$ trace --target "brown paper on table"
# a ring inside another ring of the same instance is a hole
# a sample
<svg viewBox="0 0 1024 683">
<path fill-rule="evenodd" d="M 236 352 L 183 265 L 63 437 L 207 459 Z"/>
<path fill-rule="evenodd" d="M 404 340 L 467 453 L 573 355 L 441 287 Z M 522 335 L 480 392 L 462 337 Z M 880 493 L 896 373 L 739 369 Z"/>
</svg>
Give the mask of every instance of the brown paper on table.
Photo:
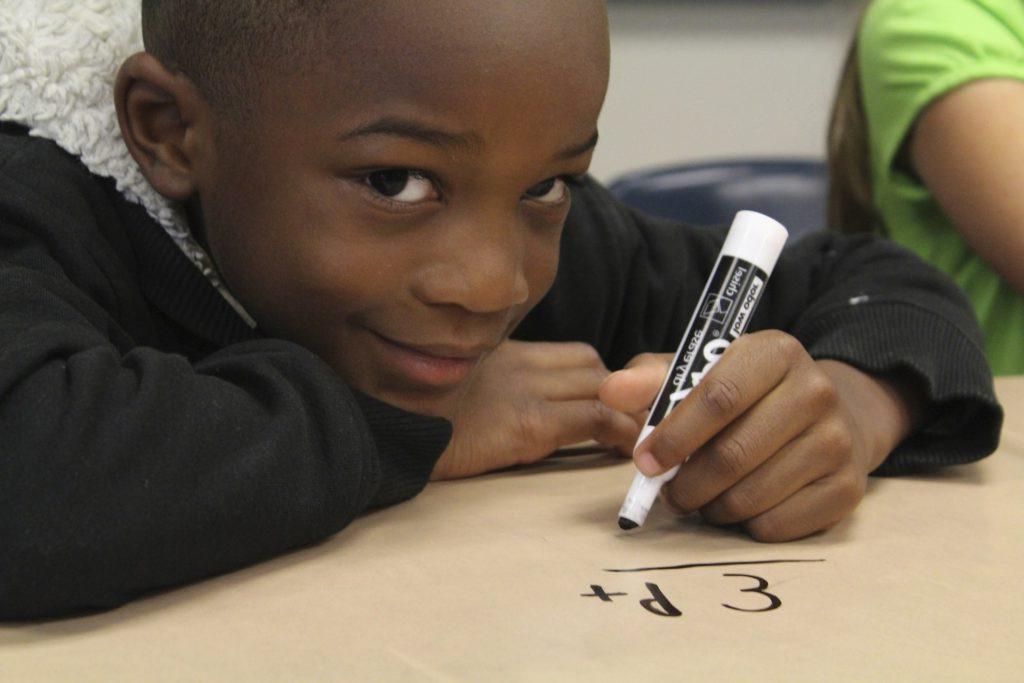
<svg viewBox="0 0 1024 683">
<path fill-rule="evenodd" d="M 867 498 L 852 517 L 830 532 L 794 543 L 761 545 L 741 534 L 704 525 L 695 518 L 676 519 L 658 505 L 643 529 L 625 534 L 616 527 L 617 510 L 634 474 L 631 465 L 615 458 L 579 456 L 472 480 L 434 484 L 413 501 L 364 517 L 326 543 L 226 576 L 145 599 L 108 613 L 61 621 L 0 627 L 0 680 L 454 680 L 609 680 L 654 681 L 708 678 L 727 680 L 1019 680 L 1024 661 L 1023 531 L 1020 519 L 1024 502 L 1024 377 L 996 383 L 1008 414 L 1001 451 L 983 462 L 927 476 L 872 480 Z M 821 562 L 737 565 L 613 574 L 606 569 L 776 559 L 825 560 Z M 652 583 L 682 616 L 659 616 L 641 606 L 651 595 Z M 771 597 L 750 590 L 763 580 L 782 605 L 769 611 L 746 612 L 772 606 Z M 610 602 L 588 596 L 594 584 L 610 594 Z"/>
</svg>

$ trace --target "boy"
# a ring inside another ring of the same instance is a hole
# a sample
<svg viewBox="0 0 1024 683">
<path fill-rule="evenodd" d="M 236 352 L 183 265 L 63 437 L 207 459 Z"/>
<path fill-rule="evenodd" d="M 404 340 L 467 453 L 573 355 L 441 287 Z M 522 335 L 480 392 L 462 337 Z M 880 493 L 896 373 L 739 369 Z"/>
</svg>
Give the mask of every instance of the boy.
<svg viewBox="0 0 1024 683">
<path fill-rule="evenodd" d="M 151 187 L 186 211 L 190 234 L 166 234 L 147 213 L 51 143 L 16 132 L 0 141 L 0 541 L 8 560 L 0 577 L 0 616 L 25 617 L 116 605 L 140 593 L 240 567 L 336 532 L 364 510 L 409 498 L 434 478 L 464 476 L 539 459 L 559 446 L 591 438 L 629 453 L 639 425 L 717 252 L 721 237 L 654 221 L 621 207 L 586 176 L 607 81 L 608 39 L 603 3 L 593 0 L 374 0 L 203 2 L 196 0 L 143 0 L 146 53 L 133 54 L 120 68 L 113 94 L 124 144 Z M 948 282 L 899 250 L 879 242 L 823 236 L 797 245 L 780 262 L 752 328 L 764 330 L 737 341 L 700 386 L 638 451 L 637 466 L 654 473 L 689 458 L 666 497 L 683 512 L 699 509 L 713 523 L 741 523 L 759 540 L 784 540 L 829 527 L 861 500 L 868 472 L 978 459 L 995 447 L 1001 418 L 968 307 Z"/>
</svg>

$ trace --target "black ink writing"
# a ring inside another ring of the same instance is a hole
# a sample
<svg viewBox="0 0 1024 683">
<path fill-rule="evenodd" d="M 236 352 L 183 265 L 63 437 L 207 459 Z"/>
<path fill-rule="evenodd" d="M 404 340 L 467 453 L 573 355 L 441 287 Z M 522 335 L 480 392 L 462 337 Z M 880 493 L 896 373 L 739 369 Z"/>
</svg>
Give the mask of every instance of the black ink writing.
<svg viewBox="0 0 1024 683">
<path fill-rule="evenodd" d="M 683 613 L 671 603 L 656 584 L 648 582 L 644 584 L 650 592 L 653 597 L 640 600 L 641 606 L 646 610 L 656 615 L 664 617 L 679 617 Z"/>
<path fill-rule="evenodd" d="M 624 596 L 628 594 L 620 592 L 608 593 L 599 585 L 590 585 L 591 593 L 587 594 L 580 594 L 581 597 L 598 597 L 601 601 L 608 602 L 612 602 L 612 596 Z"/>
<path fill-rule="evenodd" d="M 739 612 L 758 613 L 776 610 L 782 606 L 782 599 L 770 590 L 769 581 L 761 576 L 743 573 L 723 573 L 723 577 L 730 578 L 749 579 L 755 582 L 753 586 L 738 588 L 739 592 L 755 594 L 760 604 L 754 602 L 749 605 L 739 606 L 732 601 L 719 603 L 722 607 Z M 603 571 L 614 573 L 629 573 L 717 567 L 795 563 L 815 563 L 826 562 L 822 557 L 811 559 L 785 559 L 689 563 L 673 565 L 632 568 L 607 569 Z M 674 604 L 658 584 L 651 582 L 644 582 L 650 597 L 639 600 L 640 606 L 648 612 L 660 617 L 679 617 L 683 615 L 682 610 Z M 612 602 L 612 597 L 629 595 L 624 592 L 608 592 L 602 585 L 590 584 L 590 593 L 579 594 L 583 597 L 596 597 L 605 602 Z"/>
<path fill-rule="evenodd" d="M 722 603 L 723 606 L 733 610 L 745 612 L 764 612 L 773 610 L 779 608 L 782 604 L 781 600 L 775 595 L 766 591 L 769 585 L 767 580 L 758 576 L 747 574 L 727 573 L 722 576 L 729 577 L 740 577 L 754 579 L 759 583 L 756 587 L 740 589 L 743 592 L 747 592 L 756 593 L 764 596 L 769 599 L 769 606 L 755 609 L 737 607 L 726 603 Z"/>
<path fill-rule="evenodd" d="M 731 561 L 700 563 L 694 563 L 673 565 L 618 569 L 605 569 L 606 572 L 619 573 L 630 573 L 654 571 L 677 570 L 681 570 L 694 568 L 772 564 L 791 563 L 807 563 L 824 562 L 826 559 L 778 559 L 774 560 L 740 561 Z"/>
</svg>

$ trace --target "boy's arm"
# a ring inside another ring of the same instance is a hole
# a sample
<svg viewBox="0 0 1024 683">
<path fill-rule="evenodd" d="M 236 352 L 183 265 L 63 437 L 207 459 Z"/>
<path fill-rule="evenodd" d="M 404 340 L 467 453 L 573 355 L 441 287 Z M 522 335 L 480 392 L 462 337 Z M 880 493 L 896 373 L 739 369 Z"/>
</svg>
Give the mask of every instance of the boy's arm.
<svg viewBox="0 0 1024 683">
<path fill-rule="evenodd" d="M 897 474 L 927 467 L 970 462 L 986 456 L 997 447 L 1002 421 L 1002 410 L 995 398 L 990 370 L 984 356 L 983 338 L 968 299 L 948 277 L 896 244 L 874 236 L 846 237 L 830 233 L 813 235 L 796 245 L 787 256 L 778 281 L 769 285 L 769 301 L 758 324 L 767 326 L 772 315 L 793 318 L 788 330 L 805 346 L 812 358 L 839 361 L 879 379 L 887 380 L 908 388 L 920 401 L 918 427 L 878 466 L 877 474 Z M 809 297 L 795 313 L 784 299 L 786 291 L 805 287 Z"/>
<path fill-rule="evenodd" d="M 832 359 L 907 389 L 921 399 L 919 428 L 893 451 L 877 472 L 895 473 L 923 466 L 971 461 L 990 453 L 997 444 L 1002 415 L 992 390 L 992 379 L 981 348 L 981 336 L 968 303 L 951 281 L 901 248 L 870 237 L 850 238 L 822 233 L 788 246 L 777 266 L 750 329 L 781 329 L 796 337 L 813 359 Z M 674 351 L 720 248 L 723 232 L 690 229 L 644 216 L 621 205 L 595 183 L 574 193 L 574 207 L 566 228 L 562 265 L 554 290 L 516 334 L 524 339 L 539 338 L 547 328 L 559 339 L 578 338 L 594 343 L 613 370 L 624 365 L 639 353 Z"/>
<path fill-rule="evenodd" d="M 354 394 L 313 354 L 286 342 L 263 340 L 232 345 L 194 365 L 181 356 L 141 347 L 122 354 L 62 296 L 63 287 L 20 269 L 0 268 L 0 542 L 4 558 L 0 579 L 0 619 L 50 616 L 80 609 L 113 607 L 144 592 L 236 569 L 336 533 L 369 506 L 386 505 L 412 496 L 422 488 L 448 437 L 448 423 L 411 416 Z M 393 435 L 385 449 L 376 444 L 373 432 Z"/>
<path fill-rule="evenodd" d="M 83 204 L 42 196 L 19 183 L 20 175 L 4 177 L 0 193 L 0 549 L 0 619 L 52 616 L 77 610 L 112 607 L 148 591 L 236 569 L 335 533 L 368 507 L 392 503 L 414 495 L 424 485 L 451 431 L 447 422 L 404 413 L 352 392 L 321 359 L 297 345 L 275 340 L 253 340 L 231 345 L 193 363 L 181 355 L 135 344 L 117 320 L 131 304 L 110 294 L 115 288 L 86 243 L 94 237 Z M 68 223 L 72 240 L 51 240 L 61 221 Z"/>
</svg>

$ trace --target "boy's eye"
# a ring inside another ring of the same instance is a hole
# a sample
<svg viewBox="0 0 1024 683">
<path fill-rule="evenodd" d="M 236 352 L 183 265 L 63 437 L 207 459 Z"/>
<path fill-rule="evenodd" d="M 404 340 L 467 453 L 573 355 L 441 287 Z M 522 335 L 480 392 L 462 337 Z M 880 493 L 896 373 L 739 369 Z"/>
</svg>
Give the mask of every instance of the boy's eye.
<svg viewBox="0 0 1024 683">
<path fill-rule="evenodd" d="M 436 198 L 437 194 L 433 182 L 422 173 L 414 170 L 406 169 L 385 169 L 369 173 L 364 180 L 374 191 L 394 202 L 413 204 Z"/>
<path fill-rule="evenodd" d="M 568 187 L 566 181 L 558 177 L 554 177 L 541 182 L 528 189 L 525 193 L 526 196 L 533 200 L 543 204 L 557 204 L 563 201 L 566 197 L 568 193 Z"/>
</svg>

